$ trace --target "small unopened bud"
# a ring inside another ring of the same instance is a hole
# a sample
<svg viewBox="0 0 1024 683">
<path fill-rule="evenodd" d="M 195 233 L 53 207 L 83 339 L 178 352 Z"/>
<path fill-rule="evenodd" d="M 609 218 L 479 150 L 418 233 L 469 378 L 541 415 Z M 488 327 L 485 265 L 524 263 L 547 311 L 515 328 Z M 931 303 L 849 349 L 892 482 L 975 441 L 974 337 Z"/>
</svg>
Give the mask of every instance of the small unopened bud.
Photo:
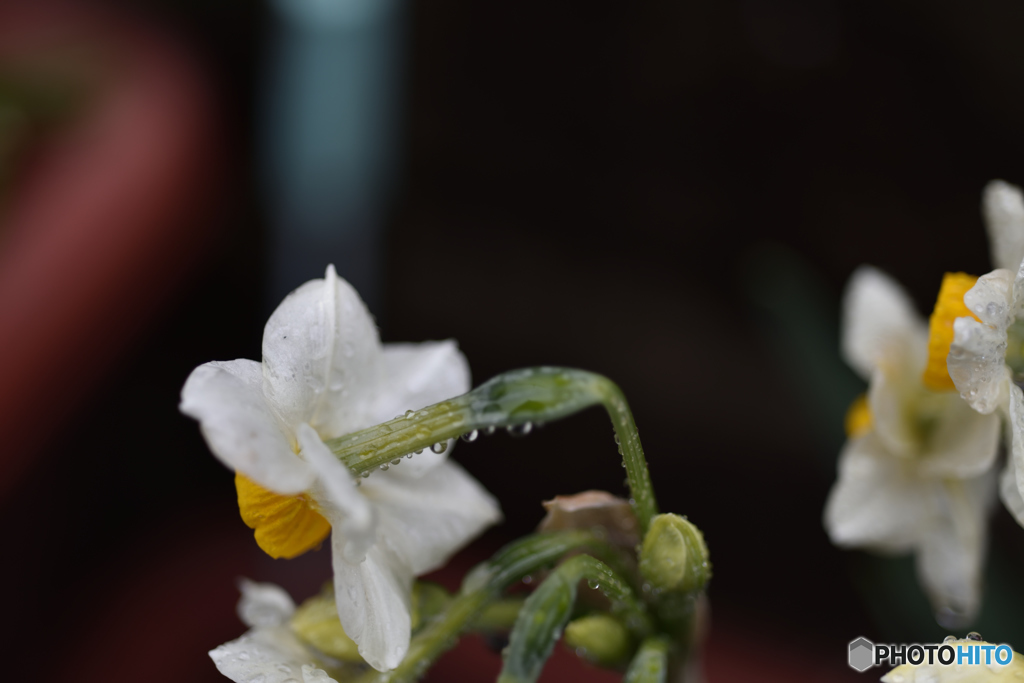
<svg viewBox="0 0 1024 683">
<path fill-rule="evenodd" d="M 673 514 L 661 514 L 654 518 L 644 539 L 640 556 L 640 570 L 646 580 L 655 591 L 673 591 L 692 592 L 702 589 L 710 577 L 710 564 L 708 560 L 708 551 L 701 532 L 697 527 L 681 516 Z"/>
<path fill-rule="evenodd" d="M 594 614 L 574 620 L 566 626 L 563 637 L 565 643 L 576 650 L 578 654 L 602 666 L 612 666 L 625 661 L 630 654 L 631 640 L 626 627 L 616 619 L 606 614 Z"/>
</svg>

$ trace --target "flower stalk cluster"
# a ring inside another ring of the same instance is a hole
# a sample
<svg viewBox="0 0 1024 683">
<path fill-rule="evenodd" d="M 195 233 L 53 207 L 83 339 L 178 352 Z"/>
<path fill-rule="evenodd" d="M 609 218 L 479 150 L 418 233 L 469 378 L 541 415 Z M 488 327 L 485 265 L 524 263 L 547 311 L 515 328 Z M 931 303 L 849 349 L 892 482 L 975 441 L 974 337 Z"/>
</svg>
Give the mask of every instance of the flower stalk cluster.
<svg viewBox="0 0 1024 683">
<path fill-rule="evenodd" d="M 193 371 L 182 392 L 181 411 L 197 420 L 213 454 L 234 471 L 241 515 L 262 549 L 274 557 L 290 558 L 316 548 L 330 535 L 334 579 L 323 592 L 297 607 L 279 587 L 245 582 L 239 611 L 250 632 L 210 653 L 219 670 L 234 681 L 395 683 L 415 680 L 467 630 L 508 631 L 510 640 L 500 681 L 535 681 L 564 629 L 577 653 L 605 666 L 627 667 L 628 680 L 662 680 L 670 664 L 683 670 L 695 647 L 697 603 L 710 577 L 707 548 L 699 530 L 683 517 L 660 514 L 634 420 L 620 388 L 603 376 L 575 369 L 538 367 L 504 373 L 470 391 L 467 362 L 452 341 L 382 346 L 368 312 L 352 288 L 329 268 L 324 279 L 308 282 L 286 298 L 265 326 L 262 361 L 209 362 Z M 469 573 L 456 595 L 415 578 L 444 564 L 452 553 L 501 517 L 496 501 L 448 456 L 460 435 L 466 441 L 499 428 L 527 434 L 534 426 L 600 405 L 609 413 L 630 490 L 628 502 L 599 491 L 551 500 L 546 531 L 514 542 Z M 525 599 L 508 591 L 528 580 L 535 588 Z"/>
</svg>

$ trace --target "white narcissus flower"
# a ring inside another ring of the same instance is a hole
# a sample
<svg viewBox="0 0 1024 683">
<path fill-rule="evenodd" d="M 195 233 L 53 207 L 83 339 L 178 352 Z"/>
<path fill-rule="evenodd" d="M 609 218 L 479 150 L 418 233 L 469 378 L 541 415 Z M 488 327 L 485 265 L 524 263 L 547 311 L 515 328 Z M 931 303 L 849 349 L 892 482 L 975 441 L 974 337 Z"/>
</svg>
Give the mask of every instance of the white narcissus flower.
<svg viewBox="0 0 1024 683">
<path fill-rule="evenodd" d="M 242 597 L 238 606 L 239 616 L 250 629 L 241 637 L 217 647 L 209 653 L 218 670 L 224 675 L 237 683 L 249 683 L 257 680 L 263 683 L 338 683 L 324 669 L 342 669 L 346 664 L 332 659 L 312 649 L 295 634 L 289 623 L 297 608 L 288 593 L 277 585 L 241 580 Z"/>
<path fill-rule="evenodd" d="M 916 554 L 919 576 L 939 616 L 950 622 L 975 615 L 979 606 L 981 563 L 986 540 L 986 519 L 994 494 L 993 464 L 997 454 L 999 423 L 997 416 L 977 414 L 955 392 L 926 389 L 921 376 L 927 364 L 928 334 L 924 323 L 899 285 L 876 269 L 863 267 L 853 274 L 845 296 L 842 338 L 844 358 L 869 384 L 868 396 L 854 404 L 847 421 L 849 439 L 840 454 L 838 479 L 830 494 L 825 511 L 825 525 L 834 544 Z"/>
<path fill-rule="evenodd" d="M 501 517 L 496 501 L 458 465 L 429 450 L 355 484 L 349 471 L 323 442 L 389 420 L 409 409 L 418 409 L 469 391 L 469 367 L 453 341 L 382 345 L 371 318 L 355 291 L 329 267 L 325 279 L 309 281 L 290 294 L 271 316 L 264 330 L 262 363 L 248 360 L 206 363 L 193 371 L 182 390 L 181 411 L 197 419 L 211 451 L 235 472 L 241 514 L 263 549 L 274 557 L 293 557 L 318 546 L 331 530 L 336 602 L 342 625 L 368 663 L 379 671 L 393 669 L 404 657 L 410 641 L 410 594 L 413 577 L 440 567 L 454 551 Z"/>
</svg>

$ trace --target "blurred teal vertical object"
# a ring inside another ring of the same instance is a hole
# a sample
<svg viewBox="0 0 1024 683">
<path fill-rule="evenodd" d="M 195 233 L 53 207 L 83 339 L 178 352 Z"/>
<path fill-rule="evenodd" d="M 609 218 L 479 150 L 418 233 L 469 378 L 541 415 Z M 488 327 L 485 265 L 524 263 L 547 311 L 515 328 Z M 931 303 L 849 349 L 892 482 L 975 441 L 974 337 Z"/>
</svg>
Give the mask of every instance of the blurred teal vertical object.
<svg viewBox="0 0 1024 683">
<path fill-rule="evenodd" d="M 404 0 L 271 0 L 273 16 L 266 72 L 261 133 L 261 177 L 268 216 L 269 305 L 276 305 L 286 293 L 308 279 L 322 277 L 327 264 L 333 262 L 340 274 L 355 286 L 371 310 L 379 311 L 382 292 L 381 271 L 385 221 L 396 178 L 404 46 Z"/>
</svg>

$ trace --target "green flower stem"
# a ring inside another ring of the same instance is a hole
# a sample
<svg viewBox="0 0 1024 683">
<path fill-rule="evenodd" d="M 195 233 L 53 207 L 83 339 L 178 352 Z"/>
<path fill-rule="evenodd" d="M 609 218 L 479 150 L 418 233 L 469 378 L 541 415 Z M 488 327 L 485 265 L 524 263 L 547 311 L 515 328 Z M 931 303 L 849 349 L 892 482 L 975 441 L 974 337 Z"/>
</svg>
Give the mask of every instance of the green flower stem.
<svg viewBox="0 0 1024 683">
<path fill-rule="evenodd" d="M 668 665 L 669 643 L 665 637 L 652 637 L 644 641 L 629 666 L 623 679 L 623 683 L 665 683 L 667 677 Z"/>
<path fill-rule="evenodd" d="M 562 368 L 540 367 L 512 371 L 493 378 L 467 394 L 414 411 L 373 427 L 328 441 L 327 445 L 357 476 L 370 473 L 380 467 L 399 463 L 402 457 L 436 445 L 444 446 L 447 440 L 474 431 L 541 423 L 562 418 L 594 405 L 602 405 L 610 415 L 629 482 L 632 504 L 644 534 L 658 509 L 650 478 L 634 420 L 621 390 L 606 377 L 585 371 Z"/>
<path fill-rule="evenodd" d="M 591 588 L 602 590 L 612 603 L 612 612 L 624 621 L 627 627 L 639 640 L 652 632 L 652 624 L 645 607 L 636 597 L 626 581 L 617 576 L 607 565 L 588 555 L 577 555 L 560 564 L 527 599 L 511 633 L 509 647 L 498 683 L 531 683 L 537 679 L 556 642 L 569 620 L 576 600 L 578 585 L 585 578 Z"/>
<path fill-rule="evenodd" d="M 609 546 L 588 532 L 569 531 L 550 534 L 538 534 L 515 541 L 497 552 L 492 558 L 471 570 L 464 581 L 459 593 L 443 612 L 412 639 L 408 653 L 396 669 L 386 672 L 370 671 L 357 679 L 358 683 L 407 683 L 417 680 L 440 654 L 455 645 L 459 634 L 472 626 L 486 605 L 499 600 L 503 591 L 530 573 L 550 566 L 569 551 L 584 550 L 604 554 L 610 552 Z"/>
<path fill-rule="evenodd" d="M 525 601 L 525 598 L 507 598 L 487 603 L 470 625 L 473 631 L 490 632 L 510 631 Z"/>
</svg>

